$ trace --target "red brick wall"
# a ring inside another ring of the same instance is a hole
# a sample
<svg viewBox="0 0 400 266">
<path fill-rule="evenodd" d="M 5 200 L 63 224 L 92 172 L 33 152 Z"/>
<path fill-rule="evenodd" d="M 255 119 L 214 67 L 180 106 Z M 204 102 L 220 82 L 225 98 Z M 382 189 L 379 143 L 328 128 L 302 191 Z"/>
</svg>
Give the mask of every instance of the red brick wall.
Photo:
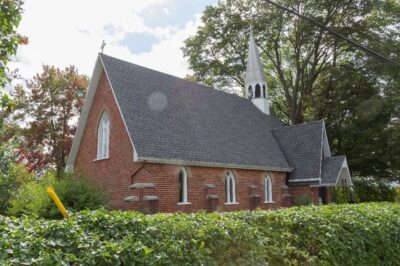
<svg viewBox="0 0 400 266">
<path fill-rule="evenodd" d="M 109 207 L 114 208 L 124 207 L 121 201 L 127 194 L 126 188 L 130 185 L 129 178 L 135 167 L 133 163 L 133 149 L 120 114 L 107 79 L 105 74 L 103 73 L 97 90 L 93 102 L 82 137 L 74 168 L 75 175 L 81 172 L 85 173 L 90 177 L 96 180 L 110 196 Z M 97 129 L 100 118 L 103 111 L 107 111 L 110 121 L 109 159 L 96 161 L 97 153 Z"/>
<path fill-rule="evenodd" d="M 252 170 L 232 170 L 236 178 L 236 195 L 238 204 L 230 205 L 225 204 L 225 190 L 224 179 L 227 169 L 195 166 L 186 167 L 188 174 L 188 200 L 191 205 L 178 205 L 179 195 L 178 173 L 181 166 L 175 165 L 144 163 L 133 162 L 133 149 L 127 132 L 106 77 L 103 72 L 88 118 L 87 124 L 82 137 L 74 168 L 75 174 L 82 172 L 95 179 L 110 196 L 109 209 L 121 209 L 125 210 L 143 208 L 153 211 L 170 212 L 179 211 L 192 212 L 201 209 L 211 210 L 230 211 L 259 207 L 263 209 L 276 208 L 286 205 L 282 201 L 283 194 L 288 195 L 288 188 L 285 183 L 286 173 L 280 172 L 271 172 L 273 186 L 273 203 L 265 203 L 263 178 L 267 172 Z M 109 159 L 96 161 L 97 143 L 97 126 L 103 111 L 107 111 L 110 119 L 110 140 Z M 159 201 L 151 204 L 147 202 L 126 203 L 122 200 L 129 195 L 155 195 L 159 196 Z M 296 195 L 310 190 L 316 203 L 318 202 L 318 189 L 307 187 L 297 187 L 289 190 Z M 151 182 L 155 184 L 155 189 L 129 190 L 129 185 L 137 182 Z M 208 190 L 208 194 L 218 195 L 219 199 L 213 206 L 206 199 L 205 184 L 213 184 L 217 188 Z M 261 196 L 257 204 L 248 198 L 250 194 L 257 194 Z M 258 186 L 251 192 L 249 185 Z"/>
<path fill-rule="evenodd" d="M 289 191 L 291 195 L 295 198 L 300 197 L 306 194 L 309 194 L 312 200 L 313 204 L 318 205 L 319 203 L 319 188 L 317 187 L 312 187 L 305 185 L 301 185 L 303 186 L 290 186 Z"/>
</svg>

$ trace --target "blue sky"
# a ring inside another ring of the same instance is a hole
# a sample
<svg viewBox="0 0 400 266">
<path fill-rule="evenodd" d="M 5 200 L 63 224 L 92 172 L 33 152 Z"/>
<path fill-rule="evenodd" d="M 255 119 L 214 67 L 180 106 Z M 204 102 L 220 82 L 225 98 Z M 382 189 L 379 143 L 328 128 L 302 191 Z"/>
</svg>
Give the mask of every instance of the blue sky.
<svg viewBox="0 0 400 266">
<path fill-rule="evenodd" d="M 196 33 L 197 26 L 201 25 L 200 17 L 206 5 L 216 4 L 218 0 L 148 0 L 144 1 L 118 0 L 111 1 L 105 0 L 26 0 L 24 7 L 25 9 L 19 31 L 28 37 L 30 42 L 27 46 L 19 48 L 16 61 L 10 67 L 18 68 L 21 75 L 29 80 L 35 73 L 40 72 L 42 64 L 50 64 L 59 67 L 65 67 L 72 64 L 78 67 L 81 73 L 90 75 L 102 41 L 106 41 L 105 53 L 131 62 L 182 77 L 189 73 L 187 62 L 184 58 L 180 49 L 183 45 L 183 40 Z"/>
<path fill-rule="evenodd" d="M 137 13 L 143 20 L 144 25 L 150 28 L 167 27 L 184 28 L 186 23 L 194 19 L 194 15 L 202 13 L 206 5 L 211 5 L 217 2 L 214 0 L 171 0 L 161 4 L 153 4 L 148 6 L 141 11 Z M 162 39 L 150 33 L 146 32 L 137 32 L 135 33 L 127 34 L 121 42 L 126 45 L 132 53 L 143 53 L 150 52 L 153 45 L 158 43 Z"/>
<path fill-rule="evenodd" d="M 213 0 L 171 0 L 162 5 L 156 4 L 151 5 L 147 7 L 139 14 L 143 17 L 145 25 L 152 27 L 175 26 L 182 27 L 189 21 L 193 19 L 193 15 L 196 14 L 202 13 L 206 5 L 211 5 L 217 2 Z"/>
<path fill-rule="evenodd" d="M 124 38 L 120 41 L 122 45 L 126 45 L 130 52 L 138 54 L 151 52 L 152 48 L 153 45 L 158 43 L 161 40 L 152 34 L 147 32 L 133 32 L 135 33 L 130 33 L 126 34 Z"/>
</svg>

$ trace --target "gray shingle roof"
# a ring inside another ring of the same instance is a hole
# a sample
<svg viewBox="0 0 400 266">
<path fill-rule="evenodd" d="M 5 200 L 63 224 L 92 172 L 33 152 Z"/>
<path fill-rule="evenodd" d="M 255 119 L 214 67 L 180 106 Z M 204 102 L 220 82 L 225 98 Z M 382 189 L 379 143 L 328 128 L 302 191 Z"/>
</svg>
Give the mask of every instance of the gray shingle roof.
<svg viewBox="0 0 400 266">
<path fill-rule="evenodd" d="M 268 115 L 263 114 L 251 101 L 188 81 L 101 54 L 101 59 L 116 97 L 139 159 L 152 159 L 229 165 L 246 168 L 255 168 L 287 171 L 291 169 L 272 133 L 271 129 L 284 126 L 274 114 Z"/>
<path fill-rule="evenodd" d="M 344 156 L 335 156 L 331 157 L 323 158 L 322 162 L 321 185 L 328 185 L 332 186 L 336 184 L 339 175 L 344 161 L 346 157 Z"/>
<path fill-rule="evenodd" d="M 273 133 L 291 166 L 294 170 L 289 175 L 289 181 L 298 180 L 304 180 L 305 182 L 309 179 L 313 179 L 320 178 L 321 169 L 322 149 L 323 121 L 316 121 L 309 123 L 301 124 L 282 128 L 274 129 Z"/>
</svg>

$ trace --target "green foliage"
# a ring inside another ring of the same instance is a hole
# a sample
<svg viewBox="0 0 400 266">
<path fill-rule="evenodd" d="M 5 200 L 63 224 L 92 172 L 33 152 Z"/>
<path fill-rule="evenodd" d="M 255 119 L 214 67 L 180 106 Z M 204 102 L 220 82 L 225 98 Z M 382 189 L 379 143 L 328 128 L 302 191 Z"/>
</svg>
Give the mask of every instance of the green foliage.
<svg viewBox="0 0 400 266">
<path fill-rule="evenodd" d="M 13 195 L 18 189 L 21 185 L 34 179 L 35 175 L 27 170 L 24 165 L 19 164 L 11 163 L 8 168 L 6 172 L 0 171 L 0 214 L 5 214 L 10 205 L 10 201 Z"/>
<path fill-rule="evenodd" d="M 83 210 L 95 210 L 104 207 L 107 201 L 107 197 L 101 190 L 96 183 L 92 182 L 86 177 L 82 174 L 78 179 L 74 178 L 72 174 L 65 174 L 63 178 L 53 183 L 53 188 L 62 202 L 65 207 L 71 212 L 77 212 Z M 42 217 L 53 218 L 60 218 L 62 217 L 59 211 L 52 201 L 51 204 L 46 206 Z"/>
<path fill-rule="evenodd" d="M 22 36 L 17 33 L 17 29 L 21 20 L 22 7 L 23 1 L 21 0 L 0 0 L 0 88 L 3 88 L 9 80 L 7 73 L 7 65 L 10 60 L 11 56 L 15 55 L 17 48 L 20 44 L 26 44 L 28 39 Z M 0 91 L 0 107 L 11 108 L 12 104 L 10 99 L 7 94 L 2 94 L 1 89 Z"/>
<path fill-rule="evenodd" d="M 69 152 L 72 145 L 73 137 L 77 127 L 76 119 L 79 115 L 82 109 L 87 86 L 88 86 L 88 77 L 84 75 L 79 74 L 77 69 L 73 66 L 66 67 L 65 69 L 60 69 L 53 66 L 43 65 L 43 71 L 34 76 L 25 86 L 19 86 L 13 89 L 12 95 L 15 107 L 15 111 L 12 116 L 15 123 L 29 119 L 28 125 L 19 131 L 19 138 L 22 144 L 19 150 L 18 159 L 26 163 L 29 168 L 38 172 L 42 172 L 47 169 L 55 169 L 57 178 L 61 178 L 64 170 Z"/>
<path fill-rule="evenodd" d="M 221 0 L 215 5 L 206 8 L 201 19 L 203 23 L 197 30 L 196 34 L 187 39 L 182 49 L 193 72 L 191 79 L 219 89 L 238 88 L 244 89 L 244 77 L 246 65 L 249 31 L 252 26 L 256 43 L 260 50 L 268 85 L 268 93 L 273 111 L 284 121 L 289 124 L 296 124 L 312 120 L 321 119 L 325 120 L 333 154 L 346 154 L 353 175 L 397 179 L 400 175 L 400 92 L 399 68 L 385 61 L 351 47 L 347 42 L 335 37 L 312 24 L 261 0 Z M 279 0 L 280 4 L 316 20 L 341 34 L 400 62 L 400 32 L 398 28 L 400 21 L 400 2 L 391 0 L 358 0 L 352 1 L 320 0 Z"/>
<path fill-rule="evenodd" d="M 343 203 L 356 202 L 354 203 L 369 202 L 396 202 L 396 198 L 398 195 L 396 189 L 386 182 L 382 181 L 377 181 L 370 178 L 366 179 L 354 177 L 353 180 L 353 187 L 338 187 L 334 188 L 332 194 L 332 198 L 333 202 L 341 204 Z"/>
<path fill-rule="evenodd" d="M 396 88 L 392 85 L 385 88 L 378 81 L 378 75 L 373 75 L 371 70 L 347 69 L 346 71 L 332 70 L 325 72 L 316 87 L 321 96 L 314 98 L 313 104 L 315 108 L 314 119 L 325 118 L 327 130 L 333 152 L 337 154 L 346 154 L 353 174 L 359 176 L 373 176 L 377 178 L 397 178 L 400 174 L 400 127 L 399 120 L 393 119 L 400 116 L 397 110 L 399 99 L 395 102 L 396 97 L 400 97 L 400 93 L 394 94 L 390 90 L 399 91 L 400 86 Z M 329 100 L 324 100 L 325 96 L 329 94 Z M 386 94 L 393 94 L 389 98 Z"/>
<path fill-rule="evenodd" d="M 46 175 L 38 180 L 33 180 L 29 182 L 22 184 L 13 196 L 10 201 L 10 207 L 7 212 L 10 215 L 18 216 L 23 215 L 30 215 L 42 217 L 46 215 L 46 207 L 51 205 L 51 200 L 46 191 L 46 188 L 55 184 L 56 180 L 52 174 L 46 173 Z"/>
<path fill-rule="evenodd" d="M 357 196 L 359 202 L 371 202 L 373 201 L 377 202 L 384 201 L 391 202 L 395 202 L 396 196 L 396 189 L 385 182 L 381 181 L 377 181 L 369 179 L 353 179 L 354 188 L 354 192 Z"/>
<path fill-rule="evenodd" d="M 247 211 L 228 213 L 165 214 L 145 215 L 136 212 L 106 211 L 85 211 L 76 214 L 67 220 L 48 220 L 26 217 L 18 218 L 0 217 L 0 258 L 4 265 L 28 264 L 33 265 L 268 265 L 396 265 L 400 259 L 400 205 L 385 203 L 371 203 L 356 205 L 339 205 L 299 207 L 274 211 Z"/>
<path fill-rule="evenodd" d="M 49 196 L 46 190 L 48 186 L 52 186 L 65 207 L 72 212 L 80 211 L 85 209 L 92 210 L 104 207 L 107 199 L 105 195 L 100 190 L 96 185 L 88 181 L 86 177 L 82 176 L 78 179 L 73 178 L 72 175 L 66 175 L 63 179 L 59 180 L 49 170 L 46 175 L 38 180 L 25 183 L 20 187 L 15 195 L 10 202 L 11 206 L 8 211 L 8 214 L 16 216 L 29 215 L 47 218 L 61 218 L 62 216 L 57 208 Z"/>
<path fill-rule="evenodd" d="M 27 170 L 23 165 L 15 163 L 15 144 L 11 141 L 4 143 L 0 143 L 0 215 L 3 214 L 4 215 L 6 211 L 9 206 L 9 202 L 12 196 L 21 184 L 33 180 L 34 175 Z M 0 129 L 0 135 L 2 132 L 0 127 Z"/>
<path fill-rule="evenodd" d="M 346 186 L 347 187 L 336 187 L 332 189 L 332 201 L 335 203 L 339 204 L 348 203 L 352 201 L 355 197 L 354 193 L 352 189 Z"/>
<path fill-rule="evenodd" d="M 294 205 L 297 206 L 307 206 L 312 204 L 312 199 L 309 193 L 306 193 L 302 195 L 294 198 Z"/>
<path fill-rule="evenodd" d="M 395 188 L 396 194 L 395 202 L 400 203 L 400 186 L 399 186 Z"/>
</svg>

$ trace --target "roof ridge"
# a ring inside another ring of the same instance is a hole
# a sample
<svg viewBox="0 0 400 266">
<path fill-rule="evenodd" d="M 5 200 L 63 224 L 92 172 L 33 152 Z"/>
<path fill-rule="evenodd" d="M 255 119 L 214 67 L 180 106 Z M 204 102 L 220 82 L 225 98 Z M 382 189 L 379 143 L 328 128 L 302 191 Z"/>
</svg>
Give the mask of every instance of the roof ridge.
<svg viewBox="0 0 400 266">
<path fill-rule="evenodd" d="M 136 161 L 160 162 L 167 163 L 187 162 L 208 163 L 240 168 L 247 165 L 254 165 L 255 169 L 283 171 L 287 172 L 292 170 L 288 163 L 270 129 L 274 127 L 280 127 L 281 123 L 275 115 L 265 115 L 248 99 L 196 83 L 106 55 L 99 53 L 99 57 L 102 62 L 122 112 L 122 117 L 126 118 L 128 133 L 134 140 Z M 157 91 L 165 94 L 165 106 L 158 103 L 153 103 L 149 100 Z M 232 136 L 232 140 L 227 140 L 227 136 Z M 224 151 L 230 149 L 230 153 Z"/>
<path fill-rule="evenodd" d="M 327 159 L 325 160 L 332 159 L 347 159 L 346 155 L 334 155 L 336 156 L 324 157 L 323 160 L 324 160 Z"/>
<path fill-rule="evenodd" d="M 291 161 L 289 160 L 289 156 L 286 150 L 281 142 L 274 133 L 275 129 L 279 129 L 280 128 L 275 128 L 273 129 L 270 130 L 270 131 L 278 146 L 285 159 L 289 166 L 293 168 L 294 171 L 295 169 L 295 168 Z"/>
<path fill-rule="evenodd" d="M 144 69 L 155 72 L 161 75 L 167 76 L 178 79 L 185 82 L 198 86 L 204 89 L 213 90 L 213 92 L 229 97 L 234 97 L 239 99 L 244 102 L 250 102 L 249 100 L 239 95 L 231 93 L 212 87 L 207 86 L 203 84 L 194 82 L 186 79 L 182 78 L 166 73 L 143 66 L 121 59 L 102 53 L 98 53 L 100 57 L 106 57 L 119 61 Z M 272 115 L 277 119 L 282 122 L 272 110 L 271 111 Z"/>
<path fill-rule="evenodd" d="M 147 67 L 118 58 L 102 53 L 99 53 L 100 58 L 101 57 L 106 57 L 123 62 L 141 68 L 151 71 L 155 72 L 162 75 L 167 76 L 178 79 L 191 84 L 207 89 L 213 90 L 217 92 L 222 94 L 240 98 L 241 100 L 245 100 L 247 103 L 247 99 L 239 95 L 232 93 L 231 93 L 212 87 L 186 79 L 170 74 L 166 73 Z"/>
<path fill-rule="evenodd" d="M 286 129 L 296 127 L 306 126 L 308 125 L 320 123 L 322 122 L 323 124 L 324 120 L 323 119 L 319 119 L 319 120 L 312 121 L 298 124 L 294 125 L 291 125 L 280 128 L 275 128 L 270 130 L 273 130 Z"/>
<path fill-rule="evenodd" d="M 126 63 L 142 68 L 164 75 L 179 79 L 185 81 L 190 82 L 190 83 L 205 87 L 205 88 L 209 88 L 214 89 L 214 88 L 209 87 L 186 79 L 163 72 L 147 67 L 122 59 L 112 56 L 103 53 L 99 53 L 99 56 L 103 56 L 111 58 Z"/>
</svg>

